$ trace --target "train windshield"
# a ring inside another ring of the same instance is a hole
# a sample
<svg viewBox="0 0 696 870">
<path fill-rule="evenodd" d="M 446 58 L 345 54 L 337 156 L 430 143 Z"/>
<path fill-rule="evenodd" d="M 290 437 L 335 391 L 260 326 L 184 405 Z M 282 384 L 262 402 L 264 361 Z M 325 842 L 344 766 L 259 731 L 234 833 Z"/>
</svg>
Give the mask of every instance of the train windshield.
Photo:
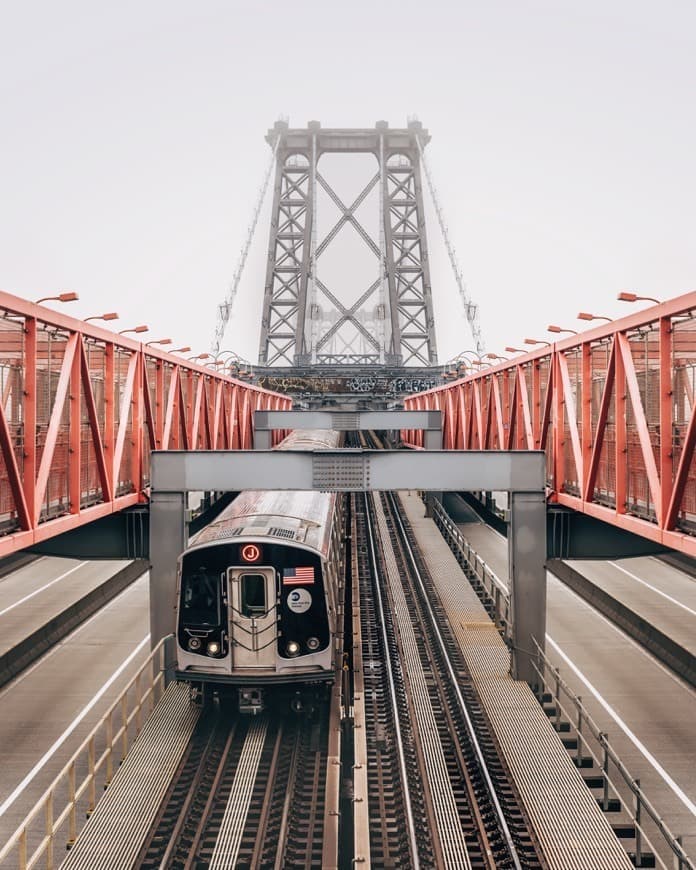
<svg viewBox="0 0 696 870">
<path fill-rule="evenodd" d="M 192 574 L 182 578 L 182 602 L 181 606 L 182 620 L 186 625 L 201 626 L 220 625 L 220 617 L 219 584 L 217 575 L 207 571 L 203 566 Z"/>
</svg>

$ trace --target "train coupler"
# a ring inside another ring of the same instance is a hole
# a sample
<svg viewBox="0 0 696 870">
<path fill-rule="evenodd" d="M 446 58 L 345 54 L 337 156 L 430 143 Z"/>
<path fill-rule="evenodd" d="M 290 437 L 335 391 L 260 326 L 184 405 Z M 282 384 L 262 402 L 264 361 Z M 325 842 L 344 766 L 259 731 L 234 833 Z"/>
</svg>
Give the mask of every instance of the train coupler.
<svg viewBox="0 0 696 870">
<path fill-rule="evenodd" d="M 239 701 L 238 699 L 239 712 L 243 714 L 256 715 L 264 711 L 265 706 L 263 689 L 259 688 L 253 688 L 245 687 L 239 689 Z"/>
</svg>

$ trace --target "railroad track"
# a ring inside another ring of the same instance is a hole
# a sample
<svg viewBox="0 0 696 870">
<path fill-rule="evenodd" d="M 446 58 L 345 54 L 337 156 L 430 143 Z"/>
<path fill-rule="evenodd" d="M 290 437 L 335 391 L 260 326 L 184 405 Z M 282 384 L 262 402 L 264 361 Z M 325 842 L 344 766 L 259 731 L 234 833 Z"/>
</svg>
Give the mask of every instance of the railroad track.
<svg viewBox="0 0 696 870">
<path fill-rule="evenodd" d="M 365 685 L 367 742 L 370 761 L 370 818 L 378 823 L 370 826 L 370 855 L 374 866 L 486 868 L 526 868 L 541 867 L 528 826 L 454 639 L 450 634 L 413 540 L 401 517 L 396 499 L 388 493 L 373 497 L 358 494 L 353 499 L 357 536 L 363 551 L 359 569 L 363 631 L 362 651 Z"/>
<path fill-rule="evenodd" d="M 202 715 L 135 865 L 142 868 L 219 868 L 350 867 L 355 861 L 377 867 L 455 867 L 467 870 L 541 867 L 526 820 L 483 712 L 411 534 L 392 495 L 355 494 L 351 499 L 352 569 L 351 599 L 360 613 L 360 640 L 352 638 L 350 607 L 346 612 L 346 650 L 359 648 L 360 678 L 350 674 L 351 654 L 347 652 L 343 699 L 338 690 L 309 716 L 293 716 L 271 709 L 256 718 L 241 716 L 216 701 Z M 355 729 L 356 744 L 361 739 L 360 797 L 356 797 L 350 714 L 358 684 L 363 724 Z M 333 732 L 344 733 L 343 765 L 339 765 Z M 340 821 L 337 806 L 339 769 L 343 780 Z"/>
<path fill-rule="evenodd" d="M 232 713 L 223 705 L 213 704 L 201 718 L 136 863 L 138 868 L 176 868 L 180 870 L 243 868 L 321 867 L 324 820 L 324 792 L 330 713 L 328 703 L 309 718 L 270 712 L 254 719 Z"/>
</svg>

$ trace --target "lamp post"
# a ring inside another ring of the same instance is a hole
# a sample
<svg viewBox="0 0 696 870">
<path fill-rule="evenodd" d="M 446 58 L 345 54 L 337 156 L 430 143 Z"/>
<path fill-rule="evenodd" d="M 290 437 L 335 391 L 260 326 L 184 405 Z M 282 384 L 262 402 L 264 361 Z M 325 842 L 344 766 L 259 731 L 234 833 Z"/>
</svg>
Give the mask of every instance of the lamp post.
<svg viewBox="0 0 696 870">
<path fill-rule="evenodd" d="M 191 347 L 187 346 L 186 346 L 171 350 L 168 352 L 173 353 L 187 353 L 191 351 Z"/>
<path fill-rule="evenodd" d="M 571 329 L 566 328 L 562 328 L 556 325 L 547 325 L 547 331 L 554 333 L 568 333 L 576 335 L 578 334 L 578 331 Z"/>
<path fill-rule="evenodd" d="M 118 331 L 122 335 L 128 333 L 136 333 L 140 334 L 149 331 L 149 327 L 146 325 L 138 325 L 137 327 Z"/>
<path fill-rule="evenodd" d="M 145 346 L 149 346 L 157 344 L 162 345 L 168 345 L 172 343 L 172 338 L 165 338 L 160 340 L 152 340 L 147 342 Z"/>
<path fill-rule="evenodd" d="M 526 353 L 528 352 L 524 349 L 519 349 L 511 346 L 507 346 L 506 345 L 505 350 L 510 353 Z"/>
<path fill-rule="evenodd" d="M 197 355 L 188 358 L 189 361 L 193 361 L 207 359 L 210 357 L 210 354 L 206 352 L 207 353 L 201 353 Z"/>
<path fill-rule="evenodd" d="M 622 291 L 616 296 L 619 301 L 629 302 L 632 303 L 638 301 L 648 301 L 657 304 L 661 304 L 661 300 L 653 297 L 638 295 L 632 292 Z"/>
<path fill-rule="evenodd" d="M 35 304 L 41 304 L 47 301 L 55 301 L 65 303 L 79 300 L 79 295 L 75 292 L 70 291 L 61 293 L 55 296 L 48 296 L 38 299 Z"/>
<path fill-rule="evenodd" d="M 612 322 L 612 318 L 607 317 L 586 312 L 579 312 L 577 316 L 578 319 L 586 321 L 603 320 L 607 322 Z"/>
<path fill-rule="evenodd" d="M 510 358 L 497 354 L 493 353 L 488 353 L 484 356 L 489 359 L 496 360 L 501 360 L 506 361 Z"/>
<path fill-rule="evenodd" d="M 551 346 L 551 343 L 547 341 L 534 339 L 530 338 L 525 338 L 524 341 L 525 344 L 534 345 L 540 345 Z"/>
<path fill-rule="evenodd" d="M 94 321 L 97 320 L 110 321 L 119 319 L 118 313 L 114 312 L 109 312 L 99 315 L 91 316 L 84 318 L 84 322 Z"/>
</svg>

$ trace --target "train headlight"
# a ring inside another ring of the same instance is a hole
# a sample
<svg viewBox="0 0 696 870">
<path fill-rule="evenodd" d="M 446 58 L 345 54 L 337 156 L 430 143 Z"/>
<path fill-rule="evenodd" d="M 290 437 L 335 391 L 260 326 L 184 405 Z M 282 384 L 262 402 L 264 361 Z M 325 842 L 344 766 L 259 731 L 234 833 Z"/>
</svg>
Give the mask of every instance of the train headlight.
<svg viewBox="0 0 696 870">
<path fill-rule="evenodd" d="M 309 637 L 306 642 L 307 648 L 311 651 L 316 651 L 320 646 L 320 642 L 319 638 L 315 637 Z"/>
<path fill-rule="evenodd" d="M 188 648 L 193 651 L 198 651 L 201 647 L 201 642 L 200 638 L 196 637 L 190 637 L 188 641 Z"/>
<path fill-rule="evenodd" d="M 207 650 L 208 655 L 215 656 L 219 655 L 220 649 L 220 644 L 216 641 L 211 641 L 207 646 L 206 650 Z"/>
<path fill-rule="evenodd" d="M 292 640 L 287 642 L 286 647 L 286 652 L 288 656 L 292 657 L 297 656 L 300 652 L 300 644 L 296 641 Z"/>
</svg>

